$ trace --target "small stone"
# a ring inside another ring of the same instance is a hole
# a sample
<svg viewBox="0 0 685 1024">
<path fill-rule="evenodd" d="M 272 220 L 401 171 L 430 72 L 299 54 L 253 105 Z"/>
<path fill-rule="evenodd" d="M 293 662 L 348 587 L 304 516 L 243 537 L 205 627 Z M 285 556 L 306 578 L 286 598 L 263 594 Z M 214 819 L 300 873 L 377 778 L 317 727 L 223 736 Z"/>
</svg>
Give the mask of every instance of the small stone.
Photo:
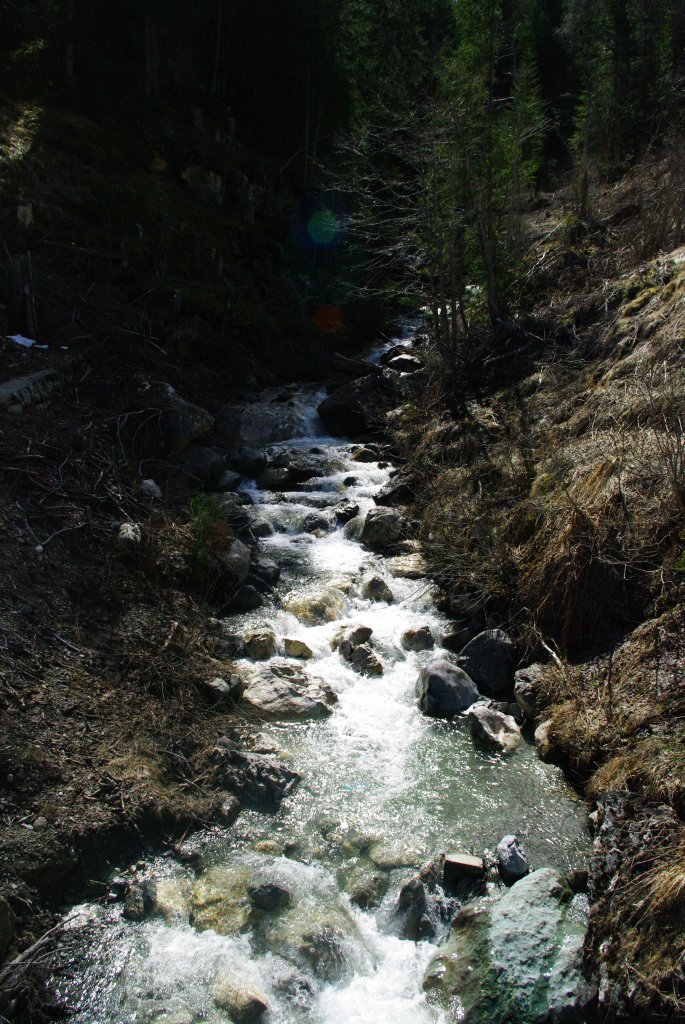
<svg viewBox="0 0 685 1024">
<path fill-rule="evenodd" d="M 517 837 L 513 835 L 507 835 L 499 843 L 496 851 L 500 875 L 505 885 L 510 885 L 529 874 L 530 868 L 527 856 Z"/>
<path fill-rule="evenodd" d="M 227 794 L 222 800 L 219 806 L 217 814 L 217 818 L 220 823 L 225 826 L 231 826 L 237 819 L 241 810 L 241 805 L 238 799 L 231 794 Z"/>
<path fill-rule="evenodd" d="M 240 699 L 242 691 L 242 681 L 236 673 L 227 678 L 219 676 L 214 677 L 208 680 L 204 683 L 204 687 L 207 694 L 219 698 L 234 700 Z"/>
<path fill-rule="evenodd" d="M 384 602 L 391 603 L 394 599 L 394 595 L 386 583 L 381 577 L 375 576 L 366 581 L 363 586 L 362 595 L 365 599 L 377 602 Z"/>
<path fill-rule="evenodd" d="M 374 873 L 364 877 L 356 884 L 350 893 L 350 902 L 363 910 L 373 909 L 380 904 L 387 889 L 389 881 L 387 876 L 379 873 Z"/>
<path fill-rule="evenodd" d="M 401 643 L 403 649 L 409 651 L 418 651 L 432 649 L 434 646 L 434 639 L 431 631 L 428 626 L 424 626 L 417 629 L 411 629 L 407 630 L 402 634 Z"/>
<path fill-rule="evenodd" d="M 350 660 L 355 649 L 360 645 L 369 640 L 373 632 L 372 628 L 359 624 L 351 623 L 343 626 L 338 629 L 331 640 L 331 646 L 333 650 L 339 650 L 341 654 L 346 660 Z"/>
<path fill-rule="evenodd" d="M 275 635 L 271 630 L 258 630 L 244 635 L 243 646 L 246 656 L 256 661 L 262 661 L 267 660 L 273 656 L 275 649 L 276 640 Z"/>
<path fill-rule="evenodd" d="M 313 653 L 309 646 L 301 640 L 288 638 L 284 638 L 284 650 L 286 656 L 301 659 L 309 659 L 313 657 Z"/>
<path fill-rule="evenodd" d="M 266 883 L 260 885 L 248 887 L 247 894 L 251 905 L 257 909 L 269 912 L 279 910 L 291 905 L 291 895 L 289 891 L 280 885 L 273 883 Z"/>
<path fill-rule="evenodd" d="M 383 674 L 383 666 L 368 644 L 362 644 L 354 649 L 350 660 L 354 669 L 363 675 L 371 677 L 380 676 Z"/>
<path fill-rule="evenodd" d="M 215 984 L 213 994 L 215 1004 L 221 1009 L 226 1010 L 230 1015 L 235 1024 L 252 1024 L 260 1019 L 269 1008 L 268 1002 L 263 994 L 242 984 L 238 979 L 231 976 L 222 976 Z"/>
<path fill-rule="evenodd" d="M 127 546 L 136 546 L 142 543 L 142 530 L 139 524 L 128 522 L 120 524 L 118 531 L 118 538 L 121 543 Z"/>
<path fill-rule="evenodd" d="M 146 479 L 140 482 L 140 490 L 149 497 L 159 500 L 162 498 L 162 493 L 161 489 L 155 481 L 151 479 Z"/>
<path fill-rule="evenodd" d="M 34 830 L 39 831 L 45 830 L 48 826 L 48 820 L 43 816 L 39 816 L 34 819 L 33 824 Z"/>
</svg>

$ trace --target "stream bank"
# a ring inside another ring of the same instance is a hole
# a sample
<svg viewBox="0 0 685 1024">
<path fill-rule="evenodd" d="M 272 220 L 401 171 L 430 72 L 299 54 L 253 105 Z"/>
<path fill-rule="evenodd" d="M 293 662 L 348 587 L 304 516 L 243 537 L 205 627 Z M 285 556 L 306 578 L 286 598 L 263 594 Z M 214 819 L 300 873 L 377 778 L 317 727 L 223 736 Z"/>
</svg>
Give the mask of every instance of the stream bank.
<svg viewBox="0 0 685 1024">
<path fill-rule="evenodd" d="M 277 565 L 260 607 L 208 624 L 235 668 L 209 681 L 216 691 L 237 686 L 244 691 L 233 730 L 208 734 L 195 778 L 221 780 L 227 820 L 241 810 L 235 825 L 201 831 L 160 858 L 149 858 L 111 880 L 103 903 L 81 907 L 66 936 L 67 976 L 57 973 L 60 1000 L 76 1008 L 83 1021 L 215 1019 L 238 1013 L 236 991 L 247 992 L 255 1019 L 267 1010 L 272 1020 L 387 1020 L 389 1007 L 398 1020 L 440 1021 L 453 1012 L 454 991 L 427 1001 L 421 981 L 436 948 L 468 894 L 445 885 L 439 854 L 455 848 L 495 863 L 493 849 L 504 835 L 519 834 L 531 863 L 531 903 L 538 902 L 536 885 L 548 886 L 550 932 L 543 961 L 522 981 L 512 950 L 507 973 L 521 1020 L 547 1019 L 549 995 L 535 980 L 583 930 L 583 896 L 574 897 L 563 877 L 582 865 L 587 851 L 586 814 L 555 767 L 542 763 L 525 736 L 512 754 L 485 749 L 474 743 L 466 719 L 430 718 L 417 709 L 416 680 L 451 654 L 442 646 L 450 621 L 438 610 L 405 514 L 373 500 L 390 489 L 392 468 L 379 444 L 351 444 L 323 432 L 315 412 L 324 395 L 308 387 L 267 393 L 251 404 L 240 423 L 281 435 L 266 442 L 270 465 L 240 487 L 246 504 L 228 502 L 259 525 L 261 552 L 250 561 Z M 482 934 L 501 932 L 508 913 L 497 917 L 503 891 L 491 866 L 473 908 Z M 520 933 L 527 915 L 525 898 L 510 919 Z M 493 1007 L 482 1003 L 470 1012 L 490 1015 Z M 348 635 L 349 625 L 362 627 L 361 635 Z"/>
</svg>

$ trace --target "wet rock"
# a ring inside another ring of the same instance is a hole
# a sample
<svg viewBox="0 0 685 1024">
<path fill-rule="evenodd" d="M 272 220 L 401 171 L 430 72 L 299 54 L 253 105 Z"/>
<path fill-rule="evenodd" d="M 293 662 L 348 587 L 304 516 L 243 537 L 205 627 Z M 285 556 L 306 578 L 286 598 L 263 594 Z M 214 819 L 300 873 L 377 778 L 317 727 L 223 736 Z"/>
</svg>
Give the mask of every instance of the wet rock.
<svg viewBox="0 0 685 1024">
<path fill-rule="evenodd" d="M 239 800 L 231 794 L 225 794 L 220 798 L 216 813 L 216 817 L 219 822 L 226 827 L 228 827 L 235 823 L 241 812 L 241 805 Z"/>
<path fill-rule="evenodd" d="M 220 779 L 225 788 L 239 799 L 241 804 L 255 810 L 277 811 L 284 798 L 295 790 L 301 779 L 299 774 L 276 760 L 272 756 L 238 751 L 216 747 L 213 758 Z"/>
<path fill-rule="evenodd" d="M 315 625 L 327 622 L 333 622 L 341 616 L 344 608 L 344 596 L 340 590 L 333 587 L 311 594 L 289 596 L 284 603 L 285 608 L 307 625 Z"/>
<path fill-rule="evenodd" d="M 290 460 L 290 465 L 291 477 L 294 483 L 299 484 L 315 478 L 320 478 L 326 474 L 326 470 L 320 460 L 315 459 L 299 454 Z"/>
<path fill-rule="evenodd" d="M 538 725 L 534 734 L 534 738 L 538 755 L 544 762 L 549 762 L 555 759 L 556 753 L 556 746 L 554 742 L 552 729 L 553 723 L 551 719 L 547 719 Z"/>
<path fill-rule="evenodd" d="M 274 528 L 267 520 L 260 517 L 255 517 L 251 519 L 250 527 L 250 531 L 253 537 L 258 538 L 263 538 L 274 534 Z"/>
<path fill-rule="evenodd" d="M 534 664 L 516 672 L 514 678 L 514 687 L 515 699 L 525 718 L 534 721 L 537 713 L 537 695 L 546 668 L 540 664 Z"/>
<path fill-rule="evenodd" d="M 303 522 L 303 531 L 310 533 L 315 533 L 321 531 L 327 532 L 331 527 L 330 519 L 324 513 L 318 512 L 308 513 Z"/>
<path fill-rule="evenodd" d="M 249 537 L 253 523 L 253 515 L 250 509 L 241 499 L 241 495 L 231 492 L 217 496 L 216 501 L 222 518 L 235 534 L 245 535 Z"/>
<path fill-rule="evenodd" d="M 498 843 L 496 852 L 500 876 L 506 885 L 510 885 L 529 874 L 530 870 L 527 856 L 519 840 L 513 835 L 507 835 Z"/>
<path fill-rule="evenodd" d="M 354 650 L 359 646 L 366 643 L 370 638 L 373 632 L 372 629 L 361 624 L 352 623 L 341 626 L 336 632 L 331 640 L 331 646 L 333 650 L 339 650 L 341 655 L 347 660 L 351 660 Z"/>
<path fill-rule="evenodd" d="M 276 642 L 275 634 L 271 630 L 263 629 L 246 633 L 243 639 L 243 647 L 245 655 L 255 661 L 262 661 L 270 659 L 274 654 Z"/>
<path fill-rule="evenodd" d="M 513 718 L 482 703 L 476 703 L 469 708 L 467 714 L 470 732 L 475 742 L 487 749 L 503 753 L 513 752 L 518 746 L 521 740 L 521 730 Z"/>
<path fill-rule="evenodd" d="M 257 582 L 267 588 L 273 587 L 279 580 L 281 573 L 280 566 L 272 559 L 265 557 L 260 557 L 252 561 L 250 571 L 252 576 L 256 578 Z"/>
<path fill-rule="evenodd" d="M 549 1024 L 553 1021 L 578 1024 L 584 1020 L 590 994 L 580 972 L 580 965 L 576 955 L 583 941 L 583 926 L 568 909 L 571 894 L 556 871 L 546 867 L 520 880 L 496 903 L 478 902 L 462 909 L 454 920 L 450 937 L 431 961 L 424 977 L 424 990 L 449 1012 L 455 1006 L 459 1007 L 459 1019 L 468 1024 Z"/>
<path fill-rule="evenodd" d="M 235 613 L 244 612 L 255 610 L 263 605 L 263 600 L 258 590 L 253 586 L 249 584 L 245 584 L 238 589 L 231 601 L 230 605 L 231 611 Z"/>
<path fill-rule="evenodd" d="M 292 475 L 289 467 L 283 467 L 281 468 L 272 466 L 263 471 L 257 478 L 256 482 L 258 487 L 262 490 L 273 491 L 279 491 L 288 487 L 292 482 Z"/>
<path fill-rule="evenodd" d="M 330 982 L 340 980 L 344 974 L 346 965 L 346 958 L 344 948 L 345 933 L 339 929 L 331 927 L 326 927 L 319 929 L 314 929 L 304 934 L 300 952 L 308 962 L 316 976 L 323 980 Z"/>
<path fill-rule="evenodd" d="M 514 681 L 514 653 L 512 640 L 501 630 L 493 629 L 481 632 L 468 643 L 460 653 L 458 663 L 484 692 L 495 695 L 512 691 Z"/>
<path fill-rule="evenodd" d="M 407 482 L 400 477 L 391 481 L 374 496 L 374 500 L 377 505 L 382 506 L 411 505 L 414 501 L 416 496 L 413 490 Z"/>
<path fill-rule="evenodd" d="M 358 478 L 354 476 L 348 476 L 343 479 L 343 486 L 349 487 L 355 486 L 358 482 Z"/>
<path fill-rule="evenodd" d="M 379 445 L 375 444 L 368 444 L 354 449 L 349 457 L 352 461 L 369 464 L 377 462 L 381 458 Z"/>
<path fill-rule="evenodd" d="M 331 706 L 337 699 L 329 685 L 318 677 L 311 677 L 301 668 L 279 659 L 274 659 L 270 664 L 251 671 L 248 676 L 243 698 L 246 703 L 264 717 L 281 720 L 307 719 L 325 717 L 331 713 Z"/>
<path fill-rule="evenodd" d="M 401 643 L 403 649 L 409 651 L 418 651 L 432 649 L 434 646 L 434 639 L 431 631 L 428 626 L 423 626 L 416 629 L 408 629 L 402 634 Z"/>
<path fill-rule="evenodd" d="M 227 456 L 227 460 L 230 467 L 236 472 L 251 479 L 254 479 L 267 468 L 268 460 L 265 453 L 257 449 L 243 446 L 230 451 Z"/>
<path fill-rule="evenodd" d="M 262 993 L 242 983 L 237 977 L 227 974 L 222 974 L 215 982 L 213 992 L 214 1001 L 217 1007 L 228 1012 L 234 1024 L 251 1024 L 260 1020 L 269 1008 L 268 1001 Z"/>
<path fill-rule="evenodd" d="M 156 879 L 154 904 L 152 910 L 155 916 L 162 916 L 168 925 L 188 923 L 190 915 L 191 884 L 187 879 L 170 877 Z"/>
<path fill-rule="evenodd" d="M 350 891 L 350 902 L 361 909 L 366 910 L 373 909 L 380 904 L 387 890 L 389 882 L 388 876 L 378 873 L 365 875 L 354 883 Z"/>
<path fill-rule="evenodd" d="M 420 709 L 426 714 L 435 717 L 452 717 L 465 711 L 481 698 L 474 682 L 462 669 L 440 658 L 423 668 L 416 685 L 416 692 Z"/>
<path fill-rule="evenodd" d="M 124 901 L 123 915 L 127 920 L 136 921 L 141 921 L 152 915 L 155 908 L 157 896 L 157 885 L 155 879 L 148 875 L 143 876 L 134 876 L 129 882 Z"/>
<path fill-rule="evenodd" d="M 358 504 L 351 502 L 346 502 L 334 507 L 333 512 L 336 519 L 337 523 L 343 525 L 353 519 L 358 515 L 360 510 Z M 355 478 L 349 478 L 353 480 Z"/>
<path fill-rule="evenodd" d="M 15 917 L 11 907 L 5 897 L 0 895 L 0 958 L 4 955 L 14 936 L 15 926 Z"/>
<path fill-rule="evenodd" d="M 430 917 L 426 891 L 423 881 L 417 877 L 413 877 L 401 889 L 393 916 L 394 921 L 402 937 L 415 941 L 435 935 L 435 927 Z"/>
<path fill-rule="evenodd" d="M 318 413 L 327 431 L 335 436 L 354 436 L 370 432 L 380 424 L 385 410 L 394 401 L 394 387 L 390 382 L 376 375 L 371 375 L 344 384 L 324 400 L 318 407 Z"/>
<path fill-rule="evenodd" d="M 407 847 L 394 843 L 382 841 L 373 845 L 368 853 L 371 861 L 377 868 L 388 871 L 410 867 L 419 867 L 424 857 L 424 852 L 414 847 Z"/>
<path fill-rule="evenodd" d="M 303 659 L 307 660 L 313 657 L 313 652 L 305 642 L 297 639 L 285 638 L 284 645 L 285 655 L 288 657 Z"/>
<path fill-rule="evenodd" d="M 403 535 L 405 523 L 403 518 L 397 511 L 381 507 L 372 509 L 367 514 L 361 536 L 361 542 L 367 546 L 379 550 L 383 550 L 399 541 Z"/>
<path fill-rule="evenodd" d="M 404 355 L 412 355 L 414 351 L 413 346 L 406 344 L 396 344 L 381 354 L 379 362 L 382 366 L 386 366 L 394 358 Z"/>
<path fill-rule="evenodd" d="M 361 674 L 367 676 L 372 677 L 381 676 L 383 673 L 383 666 L 368 644 L 361 644 L 353 650 L 350 660 L 353 668 Z"/>
<path fill-rule="evenodd" d="M 290 892 L 285 888 L 275 883 L 265 883 L 258 885 L 249 886 L 247 892 L 248 899 L 254 908 L 267 912 L 275 912 L 291 905 L 292 899 Z"/>
<path fill-rule="evenodd" d="M 380 602 L 392 603 L 394 596 L 388 585 L 381 577 L 375 576 L 366 581 L 363 585 L 362 591 L 362 595 L 365 599 Z"/>
</svg>

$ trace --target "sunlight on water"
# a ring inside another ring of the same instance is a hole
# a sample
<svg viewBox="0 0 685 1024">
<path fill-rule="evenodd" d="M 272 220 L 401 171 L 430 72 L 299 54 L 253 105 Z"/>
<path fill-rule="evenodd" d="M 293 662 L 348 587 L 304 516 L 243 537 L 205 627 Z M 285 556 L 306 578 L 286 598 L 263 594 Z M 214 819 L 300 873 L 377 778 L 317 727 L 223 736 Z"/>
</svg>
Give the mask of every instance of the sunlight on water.
<svg viewBox="0 0 685 1024">
<path fill-rule="evenodd" d="M 267 1024 L 440 1024 L 444 1015 L 426 1002 L 420 982 L 435 948 L 430 942 L 413 943 L 395 936 L 389 924 L 399 888 L 424 859 L 451 847 L 482 855 L 510 831 L 522 836 L 532 865 L 566 869 L 581 862 L 588 848 L 585 807 L 575 799 L 558 769 L 540 762 L 527 741 L 509 759 L 475 749 L 463 719 L 447 722 L 428 719 L 417 710 L 414 689 L 419 670 L 440 650 L 406 653 L 399 642 L 404 630 L 428 625 L 438 639 L 447 623 L 435 607 L 429 581 L 393 578 L 383 558 L 363 548 L 357 538 L 374 494 L 389 479 L 389 470 L 349 459 L 352 446 L 322 435 L 315 409 L 323 394 L 306 388 L 288 403 L 298 449 L 319 448 L 326 475 L 282 496 L 245 487 L 276 532 L 263 540 L 264 550 L 284 568 L 271 607 L 230 620 L 234 631 L 267 624 L 277 635 L 303 639 L 314 652 L 306 671 L 325 680 L 340 697 L 332 715 L 324 721 L 262 724 L 262 737 L 303 780 L 274 817 L 244 810 L 233 830 L 214 829 L 197 839 L 205 867 L 198 874 L 166 857 L 154 861 L 154 871 L 176 898 L 168 921 L 125 922 L 119 906 L 86 909 L 88 922 L 71 930 L 80 940 L 73 979 L 60 982 L 65 999 L 79 1008 L 72 1019 L 78 1024 L 225 1024 L 229 1017 L 215 1002 L 216 987 L 227 974 L 260 993 L 268 1004 Z M 330 646 L 341 619 L 372 627 L 374 649 L 385 668 L 381 678 L 360 677 Z M 344 527 L 308 534 L 305 520 L 313 509 L 329 511 L 342 501 L 358 503 L 361 516 Z M 249 910 L 246 886 L 265 883 L 280 885 L 290 893 L 290 905 L 273 915 Z M 358 910 L 348 896 L 361 879 L 380 875 L 388 890 L 376 912 Z M 298 609 L 322 592 L 332 594 L 339 620 L 308 622 Z M 393 603 L 375 603 L 362 596 L 363 581 L 380 574 L 393 592 Z M 189 924 L 190 898 L 208 915 L 204 932 Z M 212 929 L 214 907 L 223 913 L 225 936 Z M 262 405 L 276 396 L 266 393 Z"/>
</svg>

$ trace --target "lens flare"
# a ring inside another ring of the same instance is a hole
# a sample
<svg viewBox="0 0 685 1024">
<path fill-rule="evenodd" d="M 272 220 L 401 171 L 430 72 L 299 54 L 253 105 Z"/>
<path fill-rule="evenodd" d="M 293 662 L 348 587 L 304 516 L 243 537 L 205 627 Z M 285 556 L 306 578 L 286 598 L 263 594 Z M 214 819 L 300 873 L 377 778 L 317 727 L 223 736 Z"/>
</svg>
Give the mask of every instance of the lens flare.
<svg viewBox="0 0 685 1024">
<path fill-rule="evenodd" d="M 343 314 L 341 309 L 336 306 L 321 306 L 314 312 L 313 317 L 314 323 L 319 330 L 329 333 L 336 333 L 340 331 L 343 325 Z"/>
</svg>

